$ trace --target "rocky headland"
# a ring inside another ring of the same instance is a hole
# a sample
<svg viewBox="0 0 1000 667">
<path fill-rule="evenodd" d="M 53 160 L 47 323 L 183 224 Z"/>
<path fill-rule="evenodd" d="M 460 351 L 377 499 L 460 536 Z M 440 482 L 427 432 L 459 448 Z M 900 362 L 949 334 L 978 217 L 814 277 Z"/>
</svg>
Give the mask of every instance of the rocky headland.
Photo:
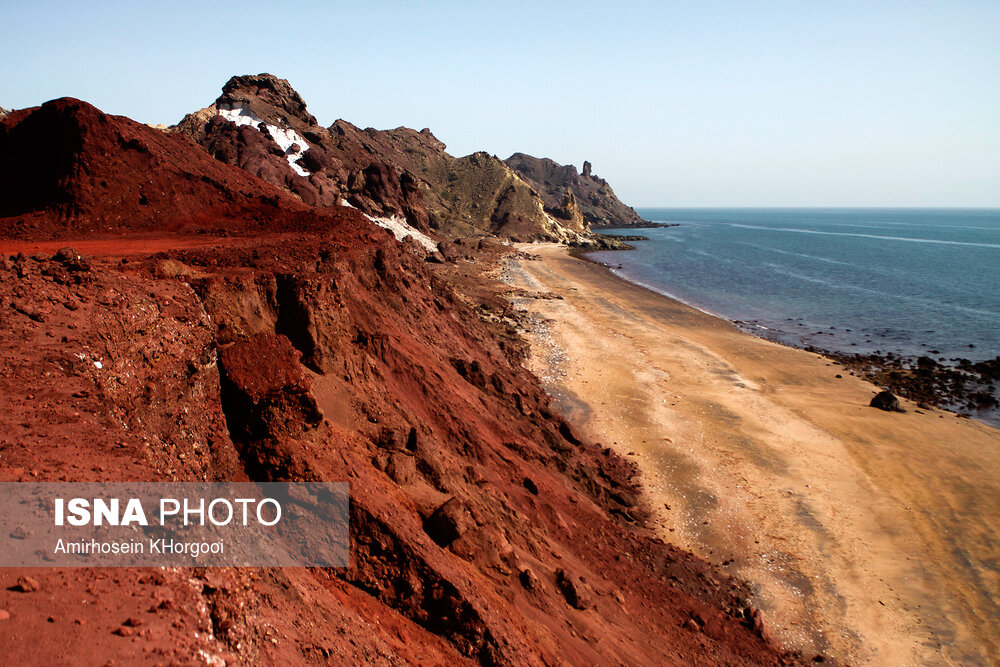
<svg viewBox="0 0 1000 667">
<path fill-rule="evenodd" d="M 607 181 L 595 175 L 589 161 L 584 161 L 582 173 L 573 165 L 561 165 L 548 158 L 537 158 L 521 153 L 515 153 L 505 161 L 515 172 L 539 193 L 548 210 L 559 213 L 564 219 L 576 216 L 584 223 L 592 228 L 609 227 L 644 227 L 653 224 L 642 219 L 633 209 L 620 201 Z"/>
</svg>

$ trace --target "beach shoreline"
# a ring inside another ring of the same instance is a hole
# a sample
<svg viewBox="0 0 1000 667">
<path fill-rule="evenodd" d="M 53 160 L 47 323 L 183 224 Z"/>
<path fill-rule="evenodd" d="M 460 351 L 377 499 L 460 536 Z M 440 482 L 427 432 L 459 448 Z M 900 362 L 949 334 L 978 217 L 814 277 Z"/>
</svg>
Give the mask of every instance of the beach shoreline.
<svg viewBox="0 0 1000 667">
<path fill-rule="evenodd" d="M 733 319 L 681 297 L 665 289 L 631 277 L 612 264 L 592 256 L 599 251 L 573 248 L 569 254 L 575 258 L 602 266 L 617 278 L 734 325 L 749 335 L 788 347 L 818 354 L 844 368 L 846 373 L 856 375 L 884 389 L 912 401 L 920 409 L 933 407 L 952 412 L 961 417 L 974 419 L 1000 430 L 1000 397 L 995 386 L 1000 380 L 1000 356 L 975 362 L 965 358 L 953 359 L 947 364 L 924 355 L 905 356 L 889 352 L 853 352 L 848 348 L 837 349 L 818 346 L 798 337 L 792 331 L 771 329 L 758 322 Z"/>
<path fill-rule="evenodd" d="M 752 585 L 776 635 L 790 648 L 821 653 L 858 664 L 988 664 L 1000 623 L 997 580 L 988 567 L 999 555 L 995 537 L 1000 527 L 1000 484 L 988 473 L 1000 463 L 1000 431 L 935 408 L 890 415 L 867 406 L 876 388 L 860 378 L 842 375 L 828 358 L 752 336 L 732 324 L 617 276 L 601 263 L 572 256 L 557 245 L 527 245 L 520 247 L 539 260 L 510 259 L 506 280 L 529 295 L 514 299 L 530 323 L 531 365 L 567 415 L 592 437 L 636 461 L 644 475 L 649 503 L 663 537 L 717 563 Z"/>
</svg>

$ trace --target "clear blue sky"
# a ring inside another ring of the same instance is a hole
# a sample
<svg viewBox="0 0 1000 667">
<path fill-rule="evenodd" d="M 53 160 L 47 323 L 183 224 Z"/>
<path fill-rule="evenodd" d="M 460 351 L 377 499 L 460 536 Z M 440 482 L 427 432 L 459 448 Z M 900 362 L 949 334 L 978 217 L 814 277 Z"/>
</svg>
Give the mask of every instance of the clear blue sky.
<svg viewBox="0 0 1000 667">
<path fill-rule="evenodd" d="M 710 2 L 330 2 L 48 2 L 7 0 L 0 9 L 0 107 L 25 107 L 65 95 L 86 99 L 106 111 L 153 123 L 174 123 L 189 111 L 209 105 L 231 74 L 267 71 L 289 79 L 324 126 L 341 117 L 362 126 L 431 128 L 455 156 L 481 149 L 505 157 L 517 150 L 578 165 L 588 158 L 626 202 L 636 205 L 1000 206 L 1000 2 Z"/>
</svg>

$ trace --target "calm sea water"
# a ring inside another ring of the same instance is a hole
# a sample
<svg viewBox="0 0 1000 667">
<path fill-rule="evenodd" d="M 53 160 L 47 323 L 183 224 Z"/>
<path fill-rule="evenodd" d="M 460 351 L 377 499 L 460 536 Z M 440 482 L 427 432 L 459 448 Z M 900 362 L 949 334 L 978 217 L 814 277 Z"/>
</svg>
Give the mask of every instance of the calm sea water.
<svg viewBox="0 0 1000 667">
<path fill-rule="evenodd" d="M 593 258 L 621 268 L 615 270 L 622 276 L 727 319 L 744 321 L 747 328 L 782 342 L 845 352 L 891 352 L 906 356 L 928 355 L 940 359 L 967 358 L 977 362 L 1000 355 L 1000 210 L 928 209 L 639 209 L 638 213 L 648 220 L 681 225 L 667 229 L 610 230 L 618 234 L 640 233 L 651 240 L 634 243 L 636 251 L 595 253 Z"/>
</svg>

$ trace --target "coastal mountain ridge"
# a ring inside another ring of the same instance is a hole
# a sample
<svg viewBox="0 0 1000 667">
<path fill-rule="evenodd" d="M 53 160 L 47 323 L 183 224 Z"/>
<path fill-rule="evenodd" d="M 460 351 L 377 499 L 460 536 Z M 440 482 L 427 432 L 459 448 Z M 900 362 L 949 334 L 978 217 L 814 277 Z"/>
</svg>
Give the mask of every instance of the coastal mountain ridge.
<svg viewBox="0 0 1000 667">
<path fill-rule="evenodd" d="M 446 152 L 446 146 L 426 128 L 419 131 L 404 127 L 389 130 L 363 129 L 342 119 L 324 129 L 307 110 L 303 99 L 286 81 L 269 74 L 234 76 L 224 85 L 222 94 L 212 105 L 186 116 L 171 131 L 188 135 L 219 160 L 241 167 L 263 180 L 292 193 L 311 206 L 327 207 L 347 203 L 375 217 L 400 216 L 417 229 L 447 236 L 472 236 L 490 234 L 513 240 L 579 241 L 590 237 L 588 218 L 602 222 L 632 221 L 607 185 L 588 181 L 562 185 L 527 180 L 513 165 L 483 151 L 456 158 Z M 581 201 L 582 217 L 576 210 L 574 199 Z"/>
</svg>

